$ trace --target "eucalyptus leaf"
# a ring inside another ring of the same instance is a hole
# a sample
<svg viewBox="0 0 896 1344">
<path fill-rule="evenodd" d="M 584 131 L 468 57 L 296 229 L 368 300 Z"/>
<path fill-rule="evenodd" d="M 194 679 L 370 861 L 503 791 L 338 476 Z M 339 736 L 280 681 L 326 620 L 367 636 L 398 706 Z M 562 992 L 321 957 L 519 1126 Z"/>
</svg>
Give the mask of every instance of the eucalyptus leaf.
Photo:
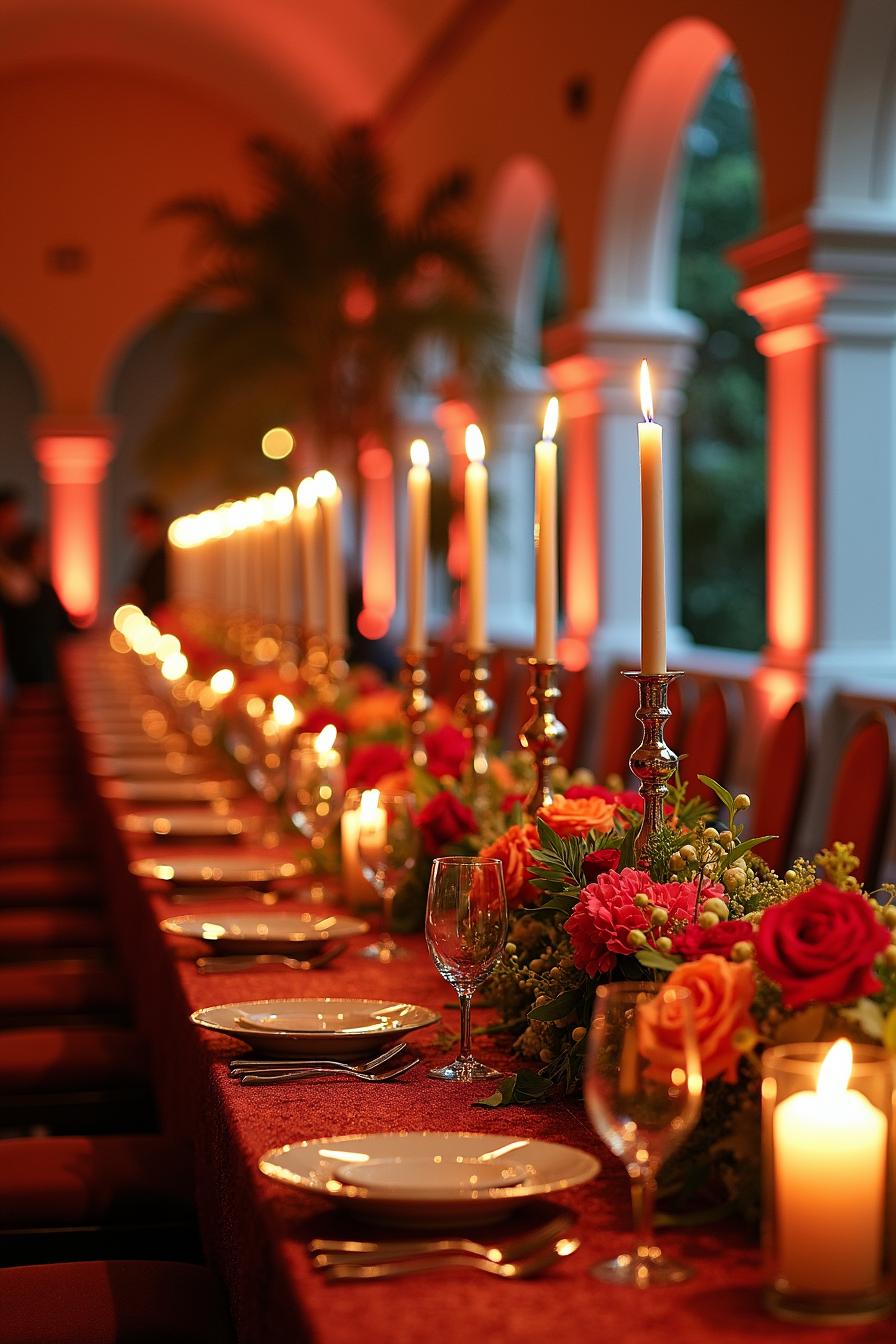
<svg viewBox="0 0 896 1344">
<path fill-rule="evenodd" d="M 530 1021 L 547 1022 L 557 1021 L 567 1016 L 575 1006 L 579 998 L 579 992 L 575 990 L 566 990 L 554 999 L 540 1006 L 532 1008 L 528 1014 Z"/>
<path fill-rule="evenodd" d="M 698 780 L 713 792 L 727 810 L 731 817 L 735 814 L 734 799 L 731 793 L 722 785 L 707 775 L 702 774 L 698 774 Z"/>
<path fill-rule="evenodd" d="M 646 967 L 670 972 L 676 969 L 681 963 L 677 960 L 652 948 L 646 948 L 636 953 L 636 959 L 641 965 Z"/>
</svg>

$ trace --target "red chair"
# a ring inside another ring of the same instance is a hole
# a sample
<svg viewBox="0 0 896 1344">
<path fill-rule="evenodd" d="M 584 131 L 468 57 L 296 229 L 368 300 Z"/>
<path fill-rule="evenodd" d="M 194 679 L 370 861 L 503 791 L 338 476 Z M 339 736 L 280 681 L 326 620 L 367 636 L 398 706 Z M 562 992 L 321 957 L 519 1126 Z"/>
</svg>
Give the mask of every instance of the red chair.
<svg viewBox="0 0 896 1344">
<path fill-rule="evenodd" d="M 863 716 L 853 728 L 844 745 L 833 784 L 827 821 L 824 832 L 824 845 L 829 846 L 836 841 L 853 842 L 860 865 L 855 875 L 867 884 L 874 880 L 881 855 L 892 787 L 893 743 L 892 718 L 879 711 Z"/>
<path fill-rule="evenodd" d="M 688 797 L 701 798 L 710 803 L 716 802 L 716 795 L 698 780 L 697 776 L 702 773 L 722 783 L 729 755 L 733 724 L 728 692 L 720 681 L 710 680 L 703 684 L 694 710 L 687 720 L 678 750 L 681 758 L 680 772 L 682 780 L 687 784 Z"/>
<path fill-rule="evenodd" d="M 626 782 L 630 781 L 629 758 L 641 739 L 640 726 L 635 716 L 639 701 L 637 683 L 616 670 L 603 683 L 606 702 L 595 772 L 598 782 L 604 784 L 612 774 Z M 667 703 L 671 712 L 666 735 L 668 743 L 675 751 L 680 740 L 687 711 L 687 699 L 679 678 L 669 684 Z"/>
<path fill-rule="evenodd" d="M 567 731 L 565 742 L 559 754 L 561 763 L 571 770 L 579 763 L 579 753 L 584 725 L 588 698 L 588 684 L 587 669 L 582 668 L 575 671 L 561 670 L 557 681 L 562 692 L 558 707 L 559 716 Z"/>
<path fill-rule="evenodd" d="M 808 741 L 805 709 L 801 702 L 795 702 L 781 719 L 774 722 L 767 730 L 762 745 L 749 818 L 749 832 L 751 836 L 768 835 L 775 837 L 760 848 L 759 856 L 778 872 L 793 859 L 792 845 L 805 784 L 808 753 Z"/>
</svg>

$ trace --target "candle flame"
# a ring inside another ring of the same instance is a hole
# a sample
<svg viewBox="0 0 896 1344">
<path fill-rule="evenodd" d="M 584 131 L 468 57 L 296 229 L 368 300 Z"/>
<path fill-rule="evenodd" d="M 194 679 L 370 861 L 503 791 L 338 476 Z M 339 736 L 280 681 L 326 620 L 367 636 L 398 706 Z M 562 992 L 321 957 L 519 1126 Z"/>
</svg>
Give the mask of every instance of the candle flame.
<svg viewBox="0 0 896 1344">
<path fill-rule="evenodd" d="M 288 486 L 281 486 L 275 492 L 273 498 L 274 517 L 282 519 L 287 517 L 292 513 L 294 506 L 294 501 L 292 491 Z"/>
<path fill-rule="evenodd" d="M 227 695 L 234 689 L 236 682 L 235 673 L 229 668 L 221 668 L 212 675 L 209 684 L 213 692 L 219 695 Z"/>
<path fill-rule="evenodd" d="M 650 376 L 647 360 L 643 358 L 640 368 L 640 396 L 643 415 L 646 421 L 653 421 L 654 415 L 653 399 Z"/>
<path fill-rule="evenodd" d="M 281 727 L 290 727 L 296 720 L 296 708 L 290 699 L 284 695 L 279 694 L 274 696 L 272 703 L 272 711 L 275 722 Z"/>
<path fill-rule="evenodd" d="M 360 819 L 362 823 L 370 823 L 375 819 L 380 803 L 380 791 L 377 789 L 370 789 L 362 791 L 359 810 Z"/>
<path fill-rule="evenodd" d="M 310 477 L 306 477 L 299 484 L 296 491 L 296 500 L 299 508 L 308 509 L 312 509 L 316 506 L 318 497 L 317 487 L 314 480 Z"/>
<path fill-rule="evenodd" d="M 334 497 L 338 492 L 339 488 L 335 476 L 328 470 L 319 470 L 314 474 L 313 482 L 317 492 L 318 499 L 328 499 Z"/>
<path fill-rule="evenodd" d="M 324 755 L 330 752 L 334 745 L 337 734 L 337 727 L 333 724 L 327 724 L 316 737 L 314 745 L 316 753 Z"/>
<path fill-rule="evenodd" d="M 245 515 L 245 526 L 250 527 L 260 526 L 264 520 L 264 514 L 261 500 L 257 497 L 249 497 L 244 501 Z"/>
<path fill-rule="evenodd" d="M 820 1067 L 817 1083 L 817 1095 L 829 1104 L 847 1090 L 853 1063 L 853 1054 L 850 1042 L 845 1038 L 840 1038 L 831 1046 Z"/>
<path fill-rule="evenodd" d="M 548 401 L 544 417 L 542 438 L 546 441 L 553 441 L 556 435 L 559 419 L 559 404 L 557 396 L 552 396 Z"/>
<path fill-rule="evenodd" d="M 480 427 L 475 424 L 470 424 L 466 427 L 465 436 L 465 446 L 467 458 L 470 463 L 483 462 L 485 457 L 485 443 Z"/>
<path fill-rule="evenodd" d="M 419 439 L 415 439 L 410 446 L 410 459 L 413 466 L 420 467 L 428 467 L 430 463 L 430 458 L 429 449 L 426 441 Z"/>
</svg>

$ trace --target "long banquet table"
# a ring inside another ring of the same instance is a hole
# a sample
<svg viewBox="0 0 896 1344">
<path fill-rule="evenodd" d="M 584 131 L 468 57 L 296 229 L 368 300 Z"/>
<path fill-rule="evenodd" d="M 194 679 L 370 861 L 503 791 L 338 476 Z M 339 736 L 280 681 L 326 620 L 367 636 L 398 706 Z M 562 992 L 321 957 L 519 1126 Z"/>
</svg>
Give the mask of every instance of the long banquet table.
<svg viewBox="0 0 896 1344">
<path fill-rule="evenodd" d="M 164 853 L 162 844 L 125 835 L 115 823 L 120 804 L 101 798 L 85 768 L 84 783 L 94 809 L 114 930 L 131 988 L 137 1025 L 148 1041 L 163 1126 L 193 1139 L 199 1215 L 209 1262 L 225 1283 L 240 1344 L 352 1344 L 361 1336 L 372 1344 L 425 1340 L 440 1344 L 467 1344 L 471 1340 L 528 1344 L 533 1338 L 671 1344 L 708 1337 L 732 1342 L 803 1337 L 821 1344 L 847 1339 L 863 1344 L 892 1339 L 892 1321 L 846 1329 L 786 1326 L 771 1320 L 762 1310 L 760 1256 L 752 1236 L 731 1223 L 662 1234 L 669 1251 L 693 1264 L 698 1272 L 689 1284 L 645 1293 L 599 1284 L 587 1274 L 588 1266 L 631 1245 L 632 1229 L 624 1172 L 598 1141 L 579 1102 L 563 1101 L 531 1108 L 473 1109 L 470 1103 L 494 1090 L 494 1083 L 448 1084 L 427 1078 L 427 1067 L 446 1058 L 435 1027 L 409 1038 L 424 1060 L 397 1083 L 371 1087 L 350 1078 L 244 1089 L 229 1078 L 227 1062 L 245 1049 L 237 1042 L 193 1026 L 190 1012 L 217 1003 L 279 996 L 332 995 L 406 999 L 435 1008 L 452 1029 L 458 1023 L 451 992 L 431 966 L 423 939 L 404 938 L 408 960 L 387 967 L 355 956 L 353 947 L 329 967 L 307 973 L 276 969 L 202 977 L 195 968 L 196 945 L 173 939 L 158 928 L 160 919 L 204 908 L 246 908 L 246 903 L 219 898 L 173 907 L 160 886 L 134 877 L 127 867 L 133 858 Z M 305 1247 L 311 1236 L 354 1236 L 362 1226 L 310 1195 L 277 1186 L 258 1172 L 258 1158 L 269 1147 L 306 1138 L 403 1129 L 510 1133 L 565 1142 L 599 1154 L 604 1168 L 593 1184 L 553 1197 L 577 1212 L 581 1249 L 535 1281 L 502 1281 L 471 1270 L 432 1272 L 413 1278 L 377 1283 L 329 1284 L 312 1269 Z M 80 674 L 89 666 L 95 678 L 109 652 L 86 640 L 70 656 L 66 681 L 69 702 L 76 708 Z M 510 1072 L 513 1061 L 494 1044 L 482 1041 L 481 1055 Z"/>
</svg>

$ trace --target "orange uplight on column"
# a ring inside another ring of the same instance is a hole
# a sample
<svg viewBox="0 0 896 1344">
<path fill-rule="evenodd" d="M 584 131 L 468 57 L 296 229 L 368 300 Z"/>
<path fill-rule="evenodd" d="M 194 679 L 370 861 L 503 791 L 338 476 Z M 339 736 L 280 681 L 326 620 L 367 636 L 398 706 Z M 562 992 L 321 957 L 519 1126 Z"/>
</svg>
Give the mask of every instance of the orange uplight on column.
<svg viewBox="0 0 896 1344">
<path fill-rule="evenodd" d="M 89 625 L 95 617 L 100 594 L 100 486 L 113 453 L 111 439 L 99 434 L 57 433 L 38 434 L 33 451 L 48 489 L 51 576 L 62 601 L 77 624 Z"/>
<path fill-rule="evenodd" d="M 586 356 L 571 355 L 551 363 L 549 371 L 553 384 L 563 395 L 564 423 L 563 523 L 565 570 L 564 599 L 566 634 L 558 649 L 559 657 L 570 669 L 584 666 L 588 656 L 588 640 L 599 621 L 599 523 L 596 510 L 598 496 L 596 426 L 598 407 L 596 388 L 598 374 L 594 361 Z"/>
<path fill-rule="evenodd" d="M 363 608 L 358 620 L 358 629 L 366 638 L 381 638 L 387 633 L 396 602 L 394 499 L 393 466 L 391 455 L 372 434 L 362 439 L 358 462 L 363 494 L 362 590 Z"/>
</svg>

